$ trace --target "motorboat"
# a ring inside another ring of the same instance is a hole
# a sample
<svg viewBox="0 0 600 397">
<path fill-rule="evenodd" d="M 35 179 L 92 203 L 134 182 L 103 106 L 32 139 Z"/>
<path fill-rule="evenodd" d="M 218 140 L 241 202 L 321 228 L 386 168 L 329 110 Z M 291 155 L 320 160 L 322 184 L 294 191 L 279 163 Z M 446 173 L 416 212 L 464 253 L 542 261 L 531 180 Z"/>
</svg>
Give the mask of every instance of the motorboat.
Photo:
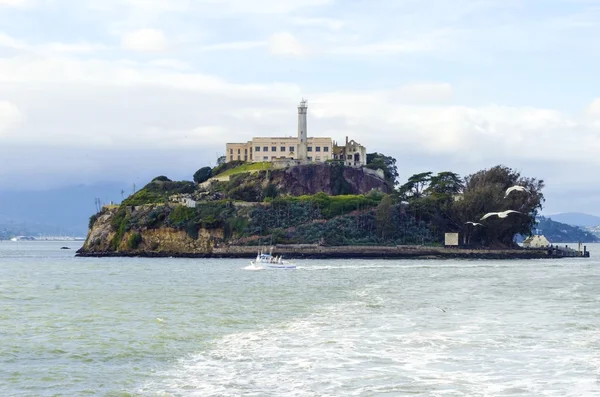
<svg viewBox="0 0 600 397">
<path fill-rule="evenodd" d="M 279 269 L 295 269 L 296 265 L 293 263 L 286 260 L 283 260 L 283 256 L 272 256 L 272 247 L 269 253 L 264 253 L 261 251 L 259 251 L 255 260 L 251 261 L 251 266 L 260 266 L 262 265 L 268 268 Z"/>
</svg>

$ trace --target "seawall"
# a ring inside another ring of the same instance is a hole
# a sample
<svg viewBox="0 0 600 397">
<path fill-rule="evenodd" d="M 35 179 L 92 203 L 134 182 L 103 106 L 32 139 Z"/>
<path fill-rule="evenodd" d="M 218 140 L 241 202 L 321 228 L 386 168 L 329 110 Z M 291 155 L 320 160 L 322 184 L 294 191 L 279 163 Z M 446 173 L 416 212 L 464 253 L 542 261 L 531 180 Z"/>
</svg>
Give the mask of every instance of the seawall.
<svg viewBox="0 0 600 397">
<path fill-rule="evenodd" d="M 353 258 L 376 259 L 535 259 L 564 258 L 565 256 L 549 249 L 469 249 L 434 247 L 410 246 L 347 246 L 327 247 L 312 245 L 292 246 L 278 245 L 274 247 L 273 254 L 292 259 L 348 259 Z M 206 252 L 202 253 L 165 251 L 134 251 L 104 252 L 79 250 L 76 256 L 87 257 L 158 257 L 205 258 L 255 258 L 259 247 L 247 246 L 228 246 L 226 247 L 214 247 L 210 253 Z"/>
</svg>

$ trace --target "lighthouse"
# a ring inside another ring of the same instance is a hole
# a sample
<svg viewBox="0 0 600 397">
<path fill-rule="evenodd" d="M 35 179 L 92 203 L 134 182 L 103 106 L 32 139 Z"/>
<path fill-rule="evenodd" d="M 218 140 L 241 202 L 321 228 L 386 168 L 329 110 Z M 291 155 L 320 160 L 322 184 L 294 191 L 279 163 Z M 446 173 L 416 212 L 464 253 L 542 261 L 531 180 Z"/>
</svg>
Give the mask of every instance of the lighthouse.
<svg viewBox="0 0 600 397">
<path fill-rule="evenodd" d="M 307 160 L 307 101 L 303 98 L 298 107 L 298 145 L 297 160 Z"/>
</svg>

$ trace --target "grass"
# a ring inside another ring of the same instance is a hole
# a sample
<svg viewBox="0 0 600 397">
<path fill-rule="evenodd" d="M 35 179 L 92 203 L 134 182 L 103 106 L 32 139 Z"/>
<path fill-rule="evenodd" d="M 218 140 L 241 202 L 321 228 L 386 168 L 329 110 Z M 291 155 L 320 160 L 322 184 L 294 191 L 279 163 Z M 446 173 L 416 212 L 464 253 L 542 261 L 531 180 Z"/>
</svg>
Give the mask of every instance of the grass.
<svg viewBox="0 0 600 397">
<path fill-rule="evenodd" d="M 241 173 L 250 172 L 255 171 L 266 170 L 270 168 L 271 164 L 270 162 L 260 162 L 256 163 L 247 163 L 232 169 L 227 170 L 217 175 L 213 175 L 213 177 L 222 177 L 229 176 Z"/>
</svg>

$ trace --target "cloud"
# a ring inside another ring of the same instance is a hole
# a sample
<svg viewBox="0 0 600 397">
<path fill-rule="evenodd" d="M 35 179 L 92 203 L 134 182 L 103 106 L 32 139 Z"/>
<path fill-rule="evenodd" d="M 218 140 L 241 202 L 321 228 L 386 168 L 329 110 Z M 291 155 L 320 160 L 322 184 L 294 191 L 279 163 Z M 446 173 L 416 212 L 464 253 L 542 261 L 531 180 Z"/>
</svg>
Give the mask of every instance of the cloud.
<svg viewBox="0 0 600 397">
<path fill-rule="evenodd" d="M 165 51 L 168 47 L 168 42 L 166 37 L 161 30 L 145 28 L 130 32 L 129 32 L 122 37 L 122 47 L 128 50 L 140 52 L 156 52 Z"/>
<path fill-rule="evenodd" d="M 414 104 L 419 103 L 437 103 L 450 101 L 453 97 L 453 91 L 452 86 L 448 83 L 413 83 L 405 85 L 390 93 L 389 98 L 392 101 L 397 101 Z"/>
<path fill-rule="evenodd" d="M 7 101 L 0 101 L 0 141 L 1 141 L 3 133 L 7 133 L 21 121 L 23 117 L 21 113 L 17 107 L 13 104 Z"/>
<path fill-rule="evenodd" d="M 24 7 L 28 5 L 28 0 L 0 0 L 0 7 L 6 6 L 7 7 Z"/>
<path fill-rule="evenodd" d="M 269 39 L 269 51 L 271 54 L 287 56 L 301 57 L 309 54 L 310 50 L 299 42 L 291 33 L 287 32 L 280 32 L 272 35 Z"/>
</svg>

